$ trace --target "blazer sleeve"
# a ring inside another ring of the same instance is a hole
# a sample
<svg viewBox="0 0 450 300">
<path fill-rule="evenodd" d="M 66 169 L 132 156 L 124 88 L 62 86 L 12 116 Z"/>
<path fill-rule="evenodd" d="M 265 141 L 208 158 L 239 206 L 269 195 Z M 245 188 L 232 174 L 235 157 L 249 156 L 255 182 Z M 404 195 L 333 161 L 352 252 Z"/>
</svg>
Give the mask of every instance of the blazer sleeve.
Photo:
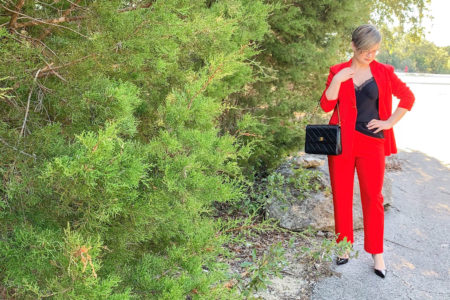
<svg viewBox="0 0 450 300">
<path fill-rule="evenodd" d="M 322 94 L 320 101 L 320 105 L 324 112 L 328 112 L 332 110 L 333 110 L 336 105 L 338 99 L 332 100 L 327 99 L 326 95 L 325 94 L 335 74 L 334 73 L 332 70 L 331 66 L 330 69 L 328 77 L 326 83 L 326 87 Z"/>
<path fill-rule="evenodd" d="M 393 95 L 397 97 L 400 101 L 397 107 L 401 107 L 406 109 L 410 111 L 413 105 L 415 100 L 415 96 L 414 95 L 408 86 L 402 81 L 397 76 L 394 71 L 394 67 L 390 65 L 390 71 L 389 73 L 391 82 L 392 90 Z"/>
</svg>

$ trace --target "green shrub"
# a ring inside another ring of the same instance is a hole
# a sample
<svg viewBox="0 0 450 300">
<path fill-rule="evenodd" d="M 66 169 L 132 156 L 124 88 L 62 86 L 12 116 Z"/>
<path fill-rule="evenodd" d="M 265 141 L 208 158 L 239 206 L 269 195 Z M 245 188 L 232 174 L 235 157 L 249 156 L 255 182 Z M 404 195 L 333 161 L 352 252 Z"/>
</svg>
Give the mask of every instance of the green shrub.
<svg viewBox="0 0 450 300">
<path fill-rule="evenodd" d="M 8 296 L 23 299 L 49 298 L 62 299 L 186 299 L 232 299 L 241 297 L 235 288 L 227 288 L 223 284 L 228 278 L 226 265 L 217 262 L 219 255 L 227 252 L 220 246 L 229 238 L 219 233 L 224 223 L 212 219 L 213 203 L 227 202 L 238 206 L 255 179 L 269 174 L 287 152 L 299 146 L 303 131 L 292 118 L 293 112 L 307 109 L 316 97 L 328 64 L 339 53 L 341 37 L 361 17 L 357 13 L 359 1 L 284 1 L 236 0 L 218 1 L 162 0 L 41 1 L 2 1 L 0 8 L 0 173 L 0 282 Z M 31 20 L 55 19 L 55 22 L 27 22 Z M 15 19 L 15 10 L 20 10 L 20 18 Z"/>
</svg>

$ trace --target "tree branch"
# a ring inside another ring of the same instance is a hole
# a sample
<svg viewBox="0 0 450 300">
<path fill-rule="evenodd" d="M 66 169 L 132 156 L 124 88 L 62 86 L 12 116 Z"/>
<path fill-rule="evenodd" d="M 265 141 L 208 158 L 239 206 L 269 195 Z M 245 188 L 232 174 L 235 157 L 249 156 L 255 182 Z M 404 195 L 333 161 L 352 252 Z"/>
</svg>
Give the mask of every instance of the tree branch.
<svg viewBox="0 0 450 300">
<path fill-rule="evenodd" d="M 83 9 L 87 9 L 85 7 L 78 5 L 78 1 L 77 3 L 75 3 L 69 0 L 67 0 L 67 1 L 76 7 Z"/>
<path fill-rule="evenodd" d="M 200 90 L 198 90 L 194 96 L 189 100 L 188 109 L 190 109 L 193 101 L 200 93 L 204 92 L 212 80 L 215 76 L 217 72 L 221 71 L 223 64 L 222 62 L 214 71 L 203 85 Z"/>
<path fill-rule="evenodd" d="M 69 22 L 84 19 L 87 17 L 82 15 L 69 17 L 68 16 L 74 9 L 83 7 L 77 4 L 82 0 L 74 2 L 67 0 L 71 3 L 71 7 L 69 9 L 65 10 L 61 17 L 43 20 L 37 19 L 19 12 L 23 6 L 25 0 L 20 0 L 17 5 L 15 10 L 10 9 L 3 5 L 0 6 L 11 13 L 13 13 L 8 27 L 11 29 L 28 27 L 35 26 L 41 24 L 53 25 L 59 27 L 65 28 L 75 32 L 85 37 L 87 37 L 65 26 L 57 25 L 58 23 Z M 140 6 L 123 8 L 118 10 L 117 12 L 120 13 L 144 8 L 148 8 L 152 6 L 154 2 L 150 2 Z M 32 21 L 22 23 L 18 23 L 17 19 L 19 15 L 32 20 Z M 46 37 L 51 31 L 51 29 L 47 29 L 39 38 L 40 40 Z"/>
<path fill-rule="evenodd" d="M 14 33 L 24 38 L 25 39 L 30 39 L 34 45 L 35 42 L 37 42 L 41 44 L 47 49 L 55 56 L 58 57 L 58 55 L 50 48 L 43 42 L 39 40 L 32 37 L 20 34 L 16 29 L 14 32 Z"/>
<path fill-rule="evenodd" d="M 19 138 L 23 136 L 24 131 L 26 124 L 28 114 L 29 110 L 31 96 L 34 88 L 34 85 L 41 70 L 40 68 L 36 73 L 36 74 L 29 93 L 28 98 L 27 104 L 26 111 L 23 124 L 22 127 L 19 137 Z"/>
<path fill-rule="evenodd" d="M 95 54 L 91 54 L 86 56 L 85 56 L 70 62 L 59 66 L 53 67 L 52 68 L 53 63 L 47 64 L 49 63 L 45 63 L 48 65 L 45 67 L 40 69 L 40 73 L 38 76 L 38 78 L 43 77 L 47 75 L 51 72 L 52 73 L 56 73 L 55 70 L 72 65 L 85 59 L 92 56 L 95 56 Z"/>
<path fill-rule="evenodd" d="M 71 3 L 71 4 L 70 8 L 64 11 L 62 15 L 62 18 L 66 18 L 71 12 L 75 7 L 78 7 L 78 5 L 81 0 L 77 0 L 75 3 Z M 38 39 L 41 40 L 43 39 L 50 34 L 53 28 L 54 27 L 49 27 L 44 31 Z"/>
<path fill-rule="evenodd" d="M 17 24 L 17 28 L 20 28 L 33 26 L 37 25 L 42 24 L 54 25 L 60 23 L 73 21 L 77 20 L 84 19 L 87 17 L 85 16 L 79 16 L 67 17 L 63 16 L 58 18 L 44 20 L 34 19 L 30 17 L 30 18 L 34 20 L 29 22 L 19 23 Z"/>
<path fill-rule="evenodd" d="M 0 5 L 1 7 L 10 12 L 15 13 L 33 21 L 24 23 L 17 23 L 15 28 L 20 28 L 27 27 L 22 24 L 27 24 L 27 26 L 30 26 L 40 24 L 38 23 L 50 25 L 67 29 L 73 32 L 86 38 L 88 38 L 88 37 L 68 27 L 57 24 L 55 23 L 65 22 L 70 20 L 71 21 L 77 19 L 83 19 L 87 17 L 83 16 L 79 16 L 63 18 L 65 20 L 61 21 L 61 18 L 54 19 L 48 20 L 51 22 L 47 22 L 44 20 L 40 20 L 24 14 L 17 11 L 12 10 L 3 5 Z"/>
<path fill-rule="evenodd" d="M 44 61 L 47 66 L 42 69 L 40 74 L 40 77 L 47 75 L 42 73 L 45 72 L 50 72 L 52 73 L 63 81 L 67 82 L 68 81 L 61 76 L 61 75 L 56 72 L 54 68 L 52 68 L 53 62 L 51 63 L 50 64 Z"/>
<path fill-rule="evenodd" d="M 19 13 L 18 13 L 22 8 L 25 2 L 25 0 L 19 0 L 15 8 L 16 12 L 12 12 L 11 18 L 8 26 L 10 30 L 12 30 L 16 28 L 17 24 L 17 20 Z"/>
<path fill-rule="evenodd" d="M 0 142 L 1 142 L 5 145 L 17 151 L 22 154 L 27 156 L 32 157 L 35 159 L 36 159 L 36 155 L 34 154 L 29 154 L 23 151 L 22 151 L 15 147 L 10 145 L 4 140 L 1 138 L 0 137 Z"/>
</svg>

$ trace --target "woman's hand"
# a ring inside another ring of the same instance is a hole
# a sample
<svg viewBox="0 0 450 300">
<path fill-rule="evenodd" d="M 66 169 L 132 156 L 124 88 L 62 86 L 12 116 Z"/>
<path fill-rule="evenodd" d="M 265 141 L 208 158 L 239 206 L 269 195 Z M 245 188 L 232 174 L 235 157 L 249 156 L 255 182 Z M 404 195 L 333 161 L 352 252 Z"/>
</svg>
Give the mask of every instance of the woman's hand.
<svg viewBox="0 0 450 300">
<path fill-rule="evenodd" d="M 355 72 L 352 68 L 348 67 L 341 70 L 337 73 L 334 76 L 330 84 L 325 92 L 325 95 L 327 99 L 333 101 L 337 99 L 341 83 L 353 77 Z"/>
<path fill-rule="evenodd" d="M 346 67 L 348 68 L 344 68 L 337 73 L 334 77 L 333 80 L 334 78 L 337 82 L 341 83 L 353 77 L 355 73 L 354 69 L 350 68 L 352 67 Z"/>
<path fill-rule="evenodd" d="M 383 120 L 372 119 L 368 124 L 367 127 L 370 131 L 371 130 L 377 129 L 373 132 L 376 133 L 377 133 L 383 130 L 387 130 L 392 128 L 393 126 L 393 124 L 388 120 L 383 121 Z"/>
</svg>

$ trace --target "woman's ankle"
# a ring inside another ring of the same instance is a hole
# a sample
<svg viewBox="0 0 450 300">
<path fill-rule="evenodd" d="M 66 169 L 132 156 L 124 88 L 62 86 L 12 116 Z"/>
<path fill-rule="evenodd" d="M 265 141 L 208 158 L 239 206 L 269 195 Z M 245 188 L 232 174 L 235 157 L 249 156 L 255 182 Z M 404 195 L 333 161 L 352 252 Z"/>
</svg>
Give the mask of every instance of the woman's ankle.
<svg viewBox="0 0 450 300">
<path fill-rule="evenodd" d="M 345 251 L 344 253 L 338 254 L 338 257 L 341 258 L 349 258 L 350 254 L 349 256 L 349 251 Z"/>
<path fill-rule="evenodd" d="M 380 253 L 376 254 L 372 254 L 372 255 L 374 262 L 374 267 L 377 269 L 386 269 L 385 264 L 383 256 L 383 253 Z"/>
</svg>

